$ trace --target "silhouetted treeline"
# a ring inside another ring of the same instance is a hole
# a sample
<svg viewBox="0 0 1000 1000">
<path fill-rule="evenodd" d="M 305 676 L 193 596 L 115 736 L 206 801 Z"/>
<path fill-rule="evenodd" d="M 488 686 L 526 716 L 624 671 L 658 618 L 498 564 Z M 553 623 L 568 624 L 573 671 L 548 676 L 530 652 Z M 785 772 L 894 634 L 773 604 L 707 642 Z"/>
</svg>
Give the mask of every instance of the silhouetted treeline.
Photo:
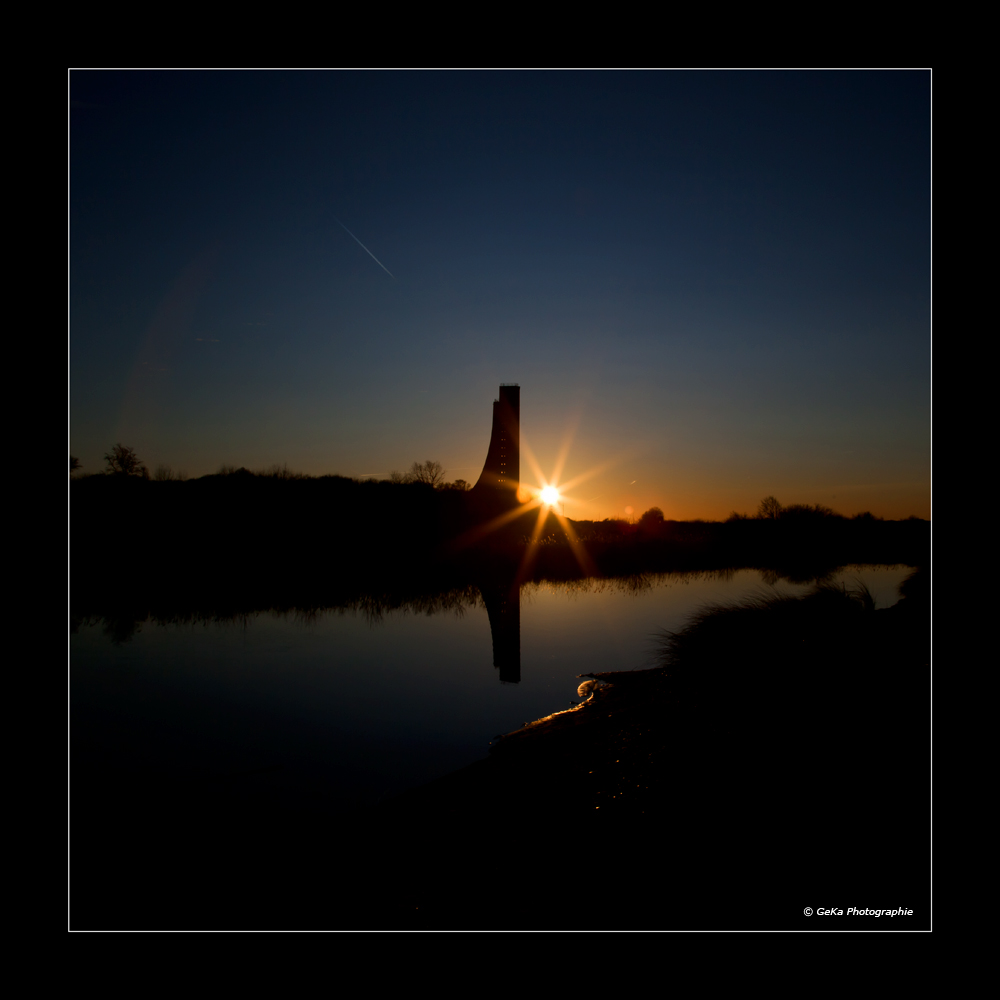
<svg viewBox="0 0 1000 1000">
<path fill-rule="evenodd" d="M 725 522 L 665 520 L 655 507 L 635 523 L 614 519 L 568 522 L 582 545 L 574 549 L 556 515 L 550 512 L 539 531 L 537 507 L 490 533 L 480 530 L 495 512 L 477 508 L 474 494 L 421 482 L 362 481 L 339 476 L 309 477 L 284 473 L 256 474 L 240 469 L 189 480 L 121 475 L 93 476 L 73 481 L 70 495 L 71 601 L 76 614 L 106 613 L 110 607 L 213 609 L 229 614 L 268 607 L 345 606 L 374 594 L 389 605 L 498 578 L 568 579 L 588 571 L 615 576 L 674 570 L 768 567 L 791 579 L 815 579 L 842 565 L 856 563 L 926 565 L 929 557 L 929 521 L 884 521 L 868 516 L 846 518 L 820 507 L 778 507 L 778 517 L 732 517 Z M 527 559 L 530 537 L 538 540 Z"/>
<path fill-rule="evenodd" d="M 368 592 L 398 575 L 419 578 L 431 573 L 444 539 L 462 523 L 464 495 L 458 490 L 436 490 L 429 484 L 355 480 L 339 476 L 311 477 L 260 475 L 238 470 L 189 480 L 147 480 L 134 476 L 93 476 L 72 483 L 70 502 L 72 592 L 86 610 L 99 594 L 98 604 L 145 595 L 159 603 L 174 596 L 197 605 L 205 599 L 235 607 L 277 603 L 308 604 L 307 595 Z"/>
<path fill-rule="evenodd" d="M 574 522 L 575 529 L 595 562 L 604 572 L 615 573 L 669 569 L 740 567 L 773 568 L 789 578 L 806 580 L 824 576 L 825 570 L 851 563 L 928 565 L 930 541 L 930 522 L 914 518 L 903 521 L 886 521 L 867 515 L 849 518 L 819 509 L 786 507 L 787 515 L 776 519 L 732 518 L 724 522 L 642 519 L 636 524 L 620 521 Z"/>
</svg>

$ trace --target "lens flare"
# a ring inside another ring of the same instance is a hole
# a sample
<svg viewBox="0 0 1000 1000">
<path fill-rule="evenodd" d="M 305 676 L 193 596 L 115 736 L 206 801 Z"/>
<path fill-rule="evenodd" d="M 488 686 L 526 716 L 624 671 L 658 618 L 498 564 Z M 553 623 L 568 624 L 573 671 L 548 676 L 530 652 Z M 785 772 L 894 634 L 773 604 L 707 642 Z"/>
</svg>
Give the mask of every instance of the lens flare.
<svg viewBox="0 0 1000 1000">
<path fill-rule="evenodd" d="M 456 550 L 473 545 L 537 508 L 537 518 L 530 537 L 526 539 L 525 551 L 518 572 L 518 579 L 529 579 L 533 562 L 537 555 L 543 531 L 551 529 L 550 517 L 554 517 L 584 575 L 596 575 L 597 570 L 583 543 L 562 510 L 564 504 L 585 505 L 590 502 L 573 497 L 568 492 L 581 483 L 617 464 L 622 460 L 623 455 L 593 467 L 569 480 L 560 482 L 562 470 L 567 459 L 572 438 L 572 432 L 561 447 L 551 476 L 544 475 L 522 431 L 520 438 L 520 454 L 531 468 L 540 486 L 534 486 L 521 480 L 517 488 L 518 507 L 499 514 L 487 522 L 471 528 L 453 543 Z"/>
</svg>

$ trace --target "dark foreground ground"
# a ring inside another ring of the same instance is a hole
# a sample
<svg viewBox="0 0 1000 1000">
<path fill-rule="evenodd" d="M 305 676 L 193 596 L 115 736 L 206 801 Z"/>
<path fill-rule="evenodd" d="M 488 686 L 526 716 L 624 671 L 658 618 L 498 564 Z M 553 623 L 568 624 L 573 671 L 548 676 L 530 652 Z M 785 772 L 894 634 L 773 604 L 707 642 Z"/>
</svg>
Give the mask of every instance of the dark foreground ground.
<svg viewBox="0 0 1000 1000">
<path fill-rule="evenodd" d="M 211 795 L 122 793 L 84 775 L 74 775 L 71 817 L 70 923 L 73 928 L 522 929 L 923 929 L 930 926 L 930 738 L 929 599 L 924 577 L 917 575 L 896 607 L 874 611 L 862 596 L 822 589 L 806 600 L 783 600 L 707 612 L 666 645 L 662 669 L 595 675 L 605 683 L 585 706 L 532 724 L 500 741 L 487 759 L 384 805 L 343 818 L 245 813 Z M 803 908 L 912 908 L 912 917 L 804 917 Z"/>
</svg>

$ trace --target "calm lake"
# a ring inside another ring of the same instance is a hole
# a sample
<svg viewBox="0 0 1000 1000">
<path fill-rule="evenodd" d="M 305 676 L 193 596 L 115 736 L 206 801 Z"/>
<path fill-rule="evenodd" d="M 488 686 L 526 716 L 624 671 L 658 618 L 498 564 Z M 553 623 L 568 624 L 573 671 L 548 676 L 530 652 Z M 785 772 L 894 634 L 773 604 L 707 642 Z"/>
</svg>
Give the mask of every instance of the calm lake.
<svg viewBox="0 0 1000 1000">
<path fill-rule="evenodd" d="M 490 615 L 476 590 L 389 613 L 354 608 L 306 614 L 262 612 L 237 621 L 172 624 L 145 623 L 126 641 L 116 641 L 102 623 L 84 623 L 69 637 L 72 768 L 125 788 L 194 788 L 265 809 L 341 812 L 439 777 L 487 755 L 491 739 L 536 718 L 571 707 L 581 673 L 654 667 L 658 632 L 682 628 L 688 616 L 705 605 L 779 593 L 795 595 L 810 591 L 811 584 L 769 583 L 761 571 L 654 575 L 631 581 L 600 579 L 523 585 L 520 592 L 519 681 L 503 681 L 495 664 Z M 831 582 L 866 585 L 881 609 L 896 603 L 898 585 L 913 571 L 908 567 L 854 566 L 838 572 Z M 513 636 L 515 660 L 519 626 L 513 618 Z"/>
</svg>

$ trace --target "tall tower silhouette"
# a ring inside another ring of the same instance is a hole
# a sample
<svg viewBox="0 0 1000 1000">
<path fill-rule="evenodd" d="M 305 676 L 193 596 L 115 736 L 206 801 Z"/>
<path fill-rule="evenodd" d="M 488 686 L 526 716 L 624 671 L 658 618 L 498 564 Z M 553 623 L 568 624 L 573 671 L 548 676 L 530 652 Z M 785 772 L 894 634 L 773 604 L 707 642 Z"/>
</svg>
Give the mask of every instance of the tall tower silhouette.
<svg viewBox="0 0 1000 1000">
<path fill-rule="evenodd" d="M 499 388 L 499 398 L 493 402 L 493 422 L 490 444 L 482 473 L 473 489 L 477 498 L 499 507 L 516 506 L 519 481 L 519 384 L 501 384 Z"/>
<path fill-rule="evenodd" d="M 488 520 L 517 508 L 520 473 L 519 454 L 519 402 L 520 388 L 518 384 L 500 384 L 499 398 L 494 401 L 491 439 L 483 470 L 471 493 L 473 517 Z M 483 580 L 480 587 L 489 617 L 493 645 L 494 665 L 498 669 L 501 682 L 516 683 L 520 681 L 520 587 L 515 575 L 502 573 Z M 503 516 L 500 521 L 508 521 L 507 529 L 518 527 Z"/>
<path fill-rule="evenodd" d="M 494 579 L 479 586 L 487 612 L 490 626 L 493 651 L 493 666 L 499 670 L 499 678 L 502 683 L 520 683 L 520 586 L 515 582 Z"/>
</svg>

